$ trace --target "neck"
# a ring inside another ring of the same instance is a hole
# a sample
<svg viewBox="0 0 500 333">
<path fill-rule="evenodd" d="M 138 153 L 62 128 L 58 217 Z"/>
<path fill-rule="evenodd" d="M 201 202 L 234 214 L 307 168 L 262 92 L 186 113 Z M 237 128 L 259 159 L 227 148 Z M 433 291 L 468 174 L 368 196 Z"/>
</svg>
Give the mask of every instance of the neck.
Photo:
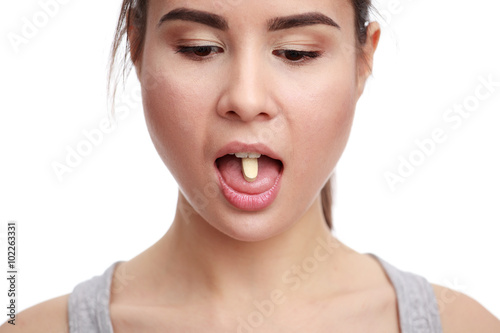
<svg viewBox="0 0 500 333">
<path fill-rule="evenodd" d="M 333 238 L 325 222 L 319 197 L 301 219 L 288 230 L 279 235 L 263 241 L 255 242 L 242 242 L 227 236 L 211 226 L 197 215 L 191 214 L 188 221 L 179 208 L 186 203 L 184 197 L 179 193 L 178 210 L 172 226 L 169 231 L 158 243 L 156 247 L 157 257 L 163 263 L 157 263 L 167 268 L 165 273 L 171 276 L 173 272 L 183 276 L 187 292 L 198 295 L 206 295 L 213 299 L 227 300 L 236 298 L 240 300 L 269 299 L 272 290 L 293 291 L 293 297 L 300 297 L 305 294 L 309 295 L 324 292 L 325 283 L 332 284 L 324 277 L 332 275 L 323 273 L 331 272 L 331 268 L 339 249 L 341 244 Z"/>
</svg>

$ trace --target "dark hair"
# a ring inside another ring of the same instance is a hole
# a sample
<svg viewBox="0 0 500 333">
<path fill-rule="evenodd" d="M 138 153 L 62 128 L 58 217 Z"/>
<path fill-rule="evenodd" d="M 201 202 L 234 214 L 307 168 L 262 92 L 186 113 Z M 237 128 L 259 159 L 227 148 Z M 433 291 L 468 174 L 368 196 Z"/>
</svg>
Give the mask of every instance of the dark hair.
<svg viewBox="0 0 500 333">
<path fill-rule="evenodd" d="M 144 38 L 146 31 L 147 18 L 148 0 L 123 0 L 111 52 L 108 82 L 108 92 L 113 92 L 110 94 L 113 104 L 114 102 L 119 80 L 115 76 L 116 61 L 119 56 L 120 47 L 125 39 L 125 52 L 121 58 L 120 67 L 123 69 L 119 76 L 125 79 L 130 70 L 132 64 L 130 60 L 134 61 L 140 57 L 142 53 L 144 44 Z M 371 0 L 351 0 L 355 14 L 355 21 L 357 36 L 357 46 L 365 44 L 367 37 L 367 24 L 371 7 Z M 324 217 L 329 228 L 333 229 L 332 207 L 333 203 L 333 188 L 332 179 L 329 179 L 321 191 L 321 199 Z M 130 41 L 127 37 L 130 30 L 135 28 L 134 39 Z"/>
</svg>

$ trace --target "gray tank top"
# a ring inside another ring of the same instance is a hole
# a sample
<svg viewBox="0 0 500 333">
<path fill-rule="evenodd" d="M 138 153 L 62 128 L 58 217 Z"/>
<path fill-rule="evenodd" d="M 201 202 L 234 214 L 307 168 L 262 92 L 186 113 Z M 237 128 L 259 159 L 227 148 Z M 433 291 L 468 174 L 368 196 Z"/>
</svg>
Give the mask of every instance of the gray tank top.
<svg viewBox="0 0 500 333">
<path fill-rule="evenodd" d="M 376 256 L 372 254 L 381 264 L 394 287 L 397 297 L 400 328 L 400 333 L 442 333 L 442 329 L 438 307 L 433 288 L 425 278 L 417 275 L 399 270 Z M 109 304 L 111 284 L 114 269 L 117 263 L 114 263 L 101 275 L 77 285 L 69 296 L 68 311 L 70 333 L 113 333 L 109 310 Z"/>
</svg>

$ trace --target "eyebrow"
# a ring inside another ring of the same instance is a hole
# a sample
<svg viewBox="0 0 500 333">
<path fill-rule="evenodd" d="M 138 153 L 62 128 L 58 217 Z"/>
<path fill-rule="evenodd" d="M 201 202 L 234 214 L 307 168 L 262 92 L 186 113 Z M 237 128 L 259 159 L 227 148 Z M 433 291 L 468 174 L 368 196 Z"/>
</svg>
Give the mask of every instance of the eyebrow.
<svg viewBox="0 0 500 333">
<path fill-rule="evenodd" d="M 308 13 L 289 16 L 275 18 L 268 21 L 268 31 L 275 31 L 293 28 L 320 24 L 332 26 L 340 30 L 340 26 L 331 18 L 321 13 L 317 12 L 312 12 Z"/>
<path fill-rule="evenodd" d="M 218 15 L 202 11 L 184 8 L 180 8 L 173 10 L 163 16 L 158 23 L 158 28 L 163 23 L 169 21 L 179 20 L 195 22 L 209 26 L 219 30 L 225 31 L 229 29 L 228 22 L 222 17 Z"/>
<path fill-rule="evenodd" d="M 226 31 L 229 29 L 229 25 L 226 19 L 216 14 L 198 10 L 183 8 L 179 8 L 173 10 L 161 17 L 157 27 L 159 27 L 165 22 L 169 21 L 180 20 L 194 22 L 206 25 L 222 31 Z M 319 12 L 311 12 L 309 13 L 299 14 L 290 16 L 273 18 L 268 21 L 268 31 L 272 32 L 282 30 L 319 24 L 328 25 L 336 28 L 341 29 L 339 25 L 331 18 Z"/>
</svg>

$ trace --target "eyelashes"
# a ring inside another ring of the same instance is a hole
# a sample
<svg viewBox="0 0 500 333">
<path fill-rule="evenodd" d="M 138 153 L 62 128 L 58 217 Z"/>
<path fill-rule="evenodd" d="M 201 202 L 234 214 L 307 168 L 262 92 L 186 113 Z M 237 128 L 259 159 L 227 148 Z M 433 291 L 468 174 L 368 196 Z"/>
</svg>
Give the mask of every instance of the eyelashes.
<svg viewBox="0 0 500 333">
<path fill-rule="evenodd" d="M 209 45 L 203 45 L 199 46 L 177 46 L 177 50 L 176 53 L 182 54 L 192 60 L 197 61 L 203 61 L 208 60 L 217 54 L 223 53 L 224 51 L 221 47 Z M 274 50 L 272 54 L 283 59 L 285 61 L 293 65 L 301 65 L 305 63 L 313 60 L 320 57 L 322 53 L 318 51 L 304 51 L 289 49 L 282 49 L 278 50 Z"/>
<path fill-rule="evenodd" d="M 177 52 L 175 53 L 180 53 L 185 55 L 194 60 L 205 60 L 202 58 L 207 58 L 213 54 L 222 53 L 223 49 L 219 47 L 206 45 L 207 46 L 178 46 L 177 48 Z"/>
<path fill-rule="evenodd" d="M 309 51 L 287 50 L 275 50 L 274 52 L 273 50 L 273 55 L 283 57 L 288 60 L 292 62 L 301 62 L 317 58 L 321 56 L 321 53 L 317 51 Z"/>
</svg>

